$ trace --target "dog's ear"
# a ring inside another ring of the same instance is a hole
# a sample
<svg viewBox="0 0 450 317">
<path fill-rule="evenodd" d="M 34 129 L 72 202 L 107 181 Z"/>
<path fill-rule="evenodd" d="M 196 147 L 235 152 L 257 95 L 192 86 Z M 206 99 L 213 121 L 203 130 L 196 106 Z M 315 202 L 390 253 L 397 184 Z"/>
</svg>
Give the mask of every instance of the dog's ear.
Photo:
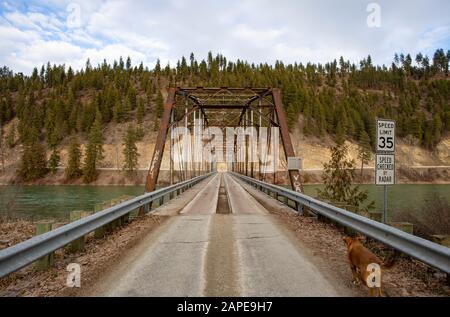
<svg viewBox="0 0 450 317">
<path fill-rule="evenodd" d="M 351 237 L 345 236 L 347 237 L 343 237 L 343 240 L 346 244 L 348 246 L 352 243 L 353 239 Z"/>
</svg>

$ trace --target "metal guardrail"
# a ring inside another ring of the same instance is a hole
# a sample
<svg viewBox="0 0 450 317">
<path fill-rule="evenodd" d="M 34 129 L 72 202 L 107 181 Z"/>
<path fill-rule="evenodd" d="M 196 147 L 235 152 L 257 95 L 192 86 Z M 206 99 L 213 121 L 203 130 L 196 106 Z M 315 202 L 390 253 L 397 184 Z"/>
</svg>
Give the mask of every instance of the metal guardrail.
<svg viewBox="0 0 450 317">
<path fill-rule="evenodd" d="M 159 199 L 176 191 L 189 188 L 212 175 L 213 173 L 200 176 L 187 181 L 151 192 L 114 206 L 77 221 L 71 223 L 8 248 L 0 251 L 0 278 L 18 270 L 53 252 L 82 237 L 97 229 L 102 227 L 140 207 L 145 206 Z"/>
<path fill-rule="evenodd" d="M 235 176 L 252 185 L 261 190 L 264 189 L 271 192 L 307 207 L 316 213 L 342 225 L 353 229 L 363 234 L 387 245 L 424 263 L 450 274 L 450 248 L 445 247 L 440 245 L 407 233 L 395 228 L 348 211 L 286 188 L 270 184 L 236 173 L 231 173 Z"/>
</svg>

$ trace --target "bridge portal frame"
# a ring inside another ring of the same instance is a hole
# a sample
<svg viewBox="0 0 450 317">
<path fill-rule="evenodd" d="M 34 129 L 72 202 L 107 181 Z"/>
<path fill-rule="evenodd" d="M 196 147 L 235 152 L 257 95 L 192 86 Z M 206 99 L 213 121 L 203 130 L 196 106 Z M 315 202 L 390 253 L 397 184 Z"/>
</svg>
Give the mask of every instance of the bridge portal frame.
<svg viewBox="0 0 450 317">
<path fill-rule="evenodd" d="M 251 113 L 250 125 L 258 126 L 253 120 L 253 114 L 258 115 L 260 126 L 263 118 L 269 125 L 279 127 L 285 157 L 295 157 L 295 153 L 289 132 L 280 88 L 231 88 L 227 87 L 213 88 L 207 88 L 201 87 L 193 88 L 169 87 L 159 130 L 146 180 L 145 192 L 151 192 L 155 190 L 159 175 L 165 147 L 167 137 L 169 130 L 175 123 L 183 120 L 187 123 L 187 119 L 193 112 L 200 111 L 205 126 L 216 126 L 223 127 L 230 126 L 230 121 L 222 120 L 214 124 L 207 116 L 207 111 L 220 111 L 229 112 L 233 110 L 240 110 L 237 126 L 249 126 L 249 113 Z M 193 106 L 190 110 L 186 109 L 183 116 L 174 120 L 174 111 L 177 106 L 177 97 L 182 97 L 190 101 Z M 303 193 L 303 185 L 299 170 L 289 170 L 290 184 L 295 191 Z M 247 159 L 243 168 L 242 164 L 237 167 L 237 171 L 248 176 L 249 172 Z M 252 178 L 254 168 L 251 162 L 250 171 Z"/>
</svg>

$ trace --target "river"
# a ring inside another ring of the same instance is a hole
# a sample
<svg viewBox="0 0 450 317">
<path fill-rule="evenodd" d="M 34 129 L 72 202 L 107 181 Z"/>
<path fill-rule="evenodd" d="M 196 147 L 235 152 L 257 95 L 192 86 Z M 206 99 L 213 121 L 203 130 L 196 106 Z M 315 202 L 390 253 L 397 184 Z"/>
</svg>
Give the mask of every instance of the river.
<svg viewBox="0 0 450 317">
<path fill-rule="evenodd" d="M 35 221 L 43 219 L 68 220 L 69 211 L 80 210 L 92 211 L 96 203 L 107 201 L 124 195 L 135 196 L 143 194 L 143 186 L 0 186 L 0 215 L 7 215 L 14 218 L 23 218 Z M 416 184 L 389 186 L 388 195 L 389 214 L 402 210 L 407 211 L 420 210 L 428 202 L 433 200 L 437 195 L 445 199 L 450 203 L 450 185 L 421 185 Z M 376 209 L 383 210 L 383 187 L 378 187 L 374 185 L 363 185 L 362 187 L 369 190 L 369 197 L 376 202 Z M 316 189 L 321 188 L 321 185 L 305 185 L 305 193 L 316 197 Z"/>
</svg>

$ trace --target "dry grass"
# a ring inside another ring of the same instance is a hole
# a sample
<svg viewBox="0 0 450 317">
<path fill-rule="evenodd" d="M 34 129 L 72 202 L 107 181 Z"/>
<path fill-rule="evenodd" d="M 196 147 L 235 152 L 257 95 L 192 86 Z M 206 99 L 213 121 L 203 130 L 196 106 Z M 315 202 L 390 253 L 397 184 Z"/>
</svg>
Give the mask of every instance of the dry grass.
<svg viewBox="0 0 450 317">
<path fill-rule="evenodd" d="M 6 217 L 0 217 L 0 250 L 4 249 L 26 240 L 33 237 L 35 231 L 33 223 L 29 221 L 25 220 L 13 220 Z"/>
<path fill-rule="evenodd" d="M 409 222 L 414 224 L 414 233 L 417 235 L 426 239 L 430 239 L 434 235 L 450 235 L 450 205 L 447 200 L 435 193 L 431 200 L 426 202 L 419 211 L 414 212 L 406 211 L 399 211 L 394 217 L 394 221 Z"/>
</svg>

